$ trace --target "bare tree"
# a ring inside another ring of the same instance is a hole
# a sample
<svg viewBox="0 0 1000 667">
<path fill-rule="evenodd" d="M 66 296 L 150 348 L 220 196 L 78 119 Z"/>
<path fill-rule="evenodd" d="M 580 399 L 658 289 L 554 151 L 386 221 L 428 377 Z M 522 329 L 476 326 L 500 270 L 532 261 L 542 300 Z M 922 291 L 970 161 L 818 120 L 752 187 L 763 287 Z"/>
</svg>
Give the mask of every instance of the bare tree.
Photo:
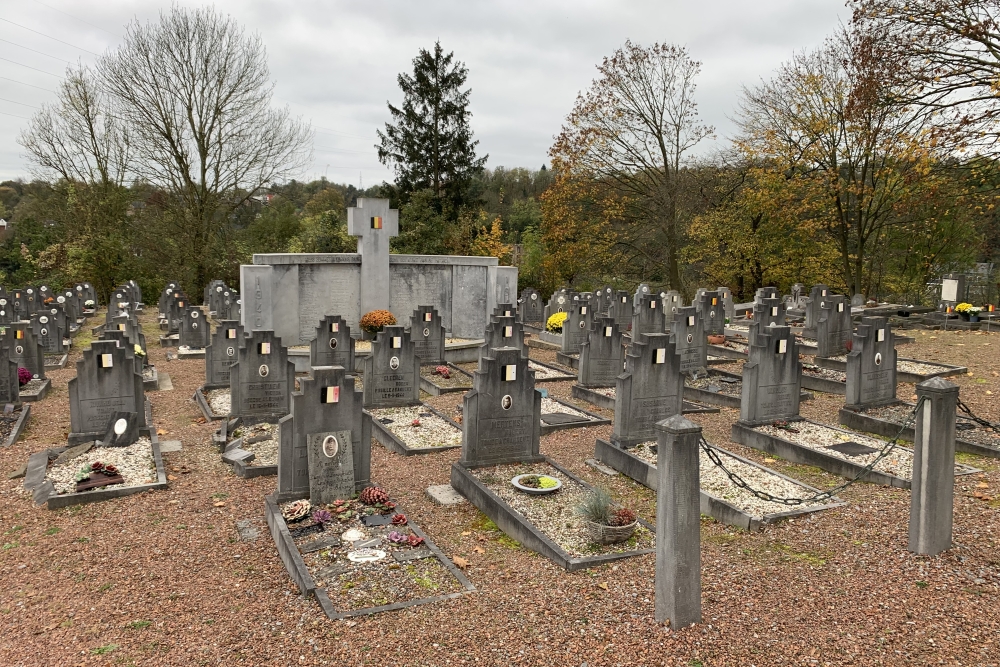
<svg viewBox="0 0 1000 667">
<path fill-rule="evenodd" d="M 309 126 L 291 117 L 287 108 L 276 109 L 271 106 L 273 90 L 264 46 L 258 35 L 247 35 L 236 21 L 209 8 L 191 10 L 174 6 L 154 22 L 130 24 L 122 47 L 100 58 L 98 68 L 102 81 L 120 109 L 121 116 L 130 129 L 136 175 L 167 192 L 169 232 L 192 260 L 194 287 L 199 290 L 212 278 L 216 255 L 231 214 L 267 184 L 286 178 L 304 166 L 309 158 L 312 134 Z"/>
<path fill-rule="evenodd" d="M 549 153 L 559 168 L 573 171 L 606 184 L 619 192 L 623 203 L 621 213 L 624 223 L 620 241 L 634 261 L 654 269 L 650 273 L 661 273 L 671 288 L 682 289 L 679 260 L 685 222 L 690 216 L 685 206 L 684 169 L 690 165 L 689 154 L 699 142 L 713 134 L 714 129 L 698 122 L 697 106 L 694 100 L 695 79 L 700 70 L 700 63 L 690 58 L 685 48 L 667 44 L 657 44 L 647 47 L 627 43 L 598 66 L 600 76 L 578 99 Z"/>
</svg>

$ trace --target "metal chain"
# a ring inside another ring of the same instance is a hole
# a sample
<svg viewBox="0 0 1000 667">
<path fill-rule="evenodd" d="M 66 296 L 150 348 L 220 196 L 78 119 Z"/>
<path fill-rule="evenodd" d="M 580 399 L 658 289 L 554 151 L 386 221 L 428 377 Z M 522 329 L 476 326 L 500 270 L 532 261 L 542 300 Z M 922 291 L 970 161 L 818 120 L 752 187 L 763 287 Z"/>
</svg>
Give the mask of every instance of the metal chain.
<svg viewBox="0 0 1000 667">
<path fill-rule="evenodd" d="M 990 429 L 1000 434 L 1000 423 L 994 423 L 989 421 L 974 414 L 971 409 L 960 399 L 958 399 L 957 406 L 961 412 L 965 413 L 968 419 L 982 427 Z"/>
<path fill-rule="evenodd" d="M 776 496 L 753 488 L 736 473 L 726 468 L 717 452 L 702 436 L 700 440 L 700 446 L 712 462 L 723 471 L 736 486 L 747 491 L 760 500 L 782 504 L 788 506 L 797 506 L 805 504 L 811 504 L 828 500 L 857 482 L 870 473 L 876 464 L 889 455 L 896 446 L 903 432 L 915 417 L 926 398 L 921 397 L 910 414 L 901 425 L 897 433 L 880 451 L 877 457 L 867 465 L 853 478 L 829 490 L 817 493 L 804 498 L 792 498 Z"/>
</svg>

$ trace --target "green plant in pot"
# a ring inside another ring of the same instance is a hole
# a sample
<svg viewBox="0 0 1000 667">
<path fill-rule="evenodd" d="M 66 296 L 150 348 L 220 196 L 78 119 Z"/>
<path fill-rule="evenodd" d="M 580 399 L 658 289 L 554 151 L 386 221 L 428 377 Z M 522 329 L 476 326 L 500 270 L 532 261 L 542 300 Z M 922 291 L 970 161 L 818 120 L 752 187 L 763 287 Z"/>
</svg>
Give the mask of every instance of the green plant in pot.
<svg viewBox="0 0 1000 667">
<path fill-rule="evenodd" d="M 576 509 L 577 515 L 584 519 L 587 532 L 592 542 L 605 545 L 626 541 L 632 536 L 637 525 L 637 514 L 631 509 L 618 506 L 606 490 L 595 486 L 584 498 Z"/>
</svg>

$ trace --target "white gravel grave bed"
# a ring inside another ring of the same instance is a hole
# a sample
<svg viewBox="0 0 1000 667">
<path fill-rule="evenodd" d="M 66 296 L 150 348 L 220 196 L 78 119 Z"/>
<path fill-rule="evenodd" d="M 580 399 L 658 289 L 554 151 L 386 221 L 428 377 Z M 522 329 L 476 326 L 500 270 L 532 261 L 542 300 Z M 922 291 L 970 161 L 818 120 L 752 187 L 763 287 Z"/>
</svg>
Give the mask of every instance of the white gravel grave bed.
<svg viewBox="0 0 1000 667">
<path fill-rule="evenodd" d="M 204 392 L 206 400 L 213 413 L 217 415 L 229 415 L 231 408 L 231 400 L 230 389 L 226 388 L 221 388 Z"/>
<path fill-rule="evenodd" d="M 563 377 L 572 374 L 539 364 L 533 361 L 529 360 L 528 365 L 529 370 L 533 370 L 535 373 L 535 381 L 559 377 Z"/>
<path fill-rule="evenodd" d="M 825 507 L 824 503 L 803 504 L 792 507 L 777 502 L 761 500 L 746 490 L 736 486 L 720 468 L 716 466 L 704 451 L 700 449 L 700 489 L 723 500 L 751 517 L 762 519 L 765 515 L 783 513 L 792 510 L 811 510 Z M 738 475 L 754 488 L 777 497 L 806 497 L 815 494 L 812 490 L 759 467 L 751 465 L 720 451 L 716 450 L 725 467 L 732 472 Z M 654 442 L 647 442 L 628 449 L 630 453 L 656 467 L 657 455 L 650 449 Z"/>
<path fill-rule="evenodd" d="M 827 447 L 840 443 L 855 442 L 879 450 L 885 446 L 886 441 L 858 433 L 849 432 L 808 421 L 789 422 L 789 427 L 795 429 L 797 433 L 771 425 L 755 427 L 760 432 L 787 440 L 830 456 L 844 460 L 860 466 L 866 466 L 878 456 L 878 452 L 853 456 L 849 456 Z M 913 453 L 911 449 L 897 444 L 890 454 L 876 464 L 874 470 L 905 479 L 910 479 L 912 475 Z M 955 470 L 961 472 L 960 467 Z"/>
<path fill-rule="evenodd" d="M 815 377 L 819 377 L 837 382 L 846 383 L 846 372 L 824 368 L 809 364 L 802 364 L 803 372 Z"/>
<path fill-rule="evenodd" d="M 559 402 L 547 397 L 543 397 L 541 403 L 541 414 L 564 413 L 579 417 L 586 420 L 591 420 L 594 418 L 584 412 Z"/>
<path fill-rule="evenodd" d="M 77 475 L 84 466 L 90 467 L 93 463 L 98 462 L 108 465 L 114 465 L 123 478 L 125 483 L 100 487 L 100 490 L 115 489 L 154 483 L 156 475 L 155 464 L 150 438 L 141 437 L 132 445 L 125 447 L 96 447 L 85 453 L 61 464 L 49 467 L 46 473 L 46 479 L 52 482 L 57 494 L 75 493 Z"/>
<path fill-rule="evenodd" d="M 733 397 L 740 397 L 742 389 L 742 380 L 737 380 L 734 382 L 724 382 L 720 380 L 718 376 L 710 376 L 693 379 L 691 378 L 685 378 L 685 386 L 710 392 Z"/>
<path fill-rule="evenodd" d="M 949 370 L 948 366 L 931 363 L 897 359 L 896 368 L 898 372 L 920 375 L 929 375 L 941 372 L 944 370 Z M 832 359 L 846 363 L 847 359 L 847 355 L 840 355 L 830 358 Z"/>
<path fill-rule="evenodd" d="M 246 465 L 253 466 L 265 466 L 278 465 L 278 452 L 280 440 L 280 425 L 262 422 L 248 426 L 241 426 L 235 431 L 234 436 L 244 438 L 241 448 L 254 454 L 255 458 Z M 270 439 L 250 443 L 248 440 L 264 436 L 271 435 Z"/>
<path fill-rule="evenodd" d="M 608 387 L 604 388 L 588 388 L 588 390 L 612 398 L 616 398 L 616 387 Z"/>
<path fill-rule="evenodd" d="M 639 524 L 632 538 L 625 542 L 609 545 L 598 545 L 590 542 L 587 536 L 584 520 L 576 515 L 575 508 L 581 503 L 587 492 L 586 488 L 548 463 L 542 462 L 534 464 L 511 465 L 474 469 L 470 471 L 486 487 L 501 498 L 516 512 L 574 558 L 654 548 L 655 540 L 653 533 Z M 515 490 L 509 481 L 519 474 L 534 474 L 545 475 L 559 479 L 562 483 L 562 488 L 554 493 L 543 495 L 531 495 Z"/>
<path fill-rule="evenodd" d="M 379 423 L 412 449 L 430 449 L 455 446 L 460 446 L 462 441 L 462 432 L 460 428 L 431 412 L 422 406 L 373 409 L 368 410 Z M 390 423 L 383 423 L 382 419 L 392 419 Z M 414 426 L 413 421 L 419 419 L 419 426 Z"/>
<path fill-rule="evenodd" d="M 1000 434 L 988 428 L 979 425 L 961 415 L 957 415 L 956 438 L 970 442 L 1000 448 Z M 894 423 L 900 425 L 909 418 L 913 411 L 913 405 L 901 404 L 874 407 L 863 410 L 862 414 Z M 912 429 L 915 424 L 911 421 L 909 425 Z"/>
<path fill-rule="evenodd" d="M 46 381 L 38 378 L 34 378 L 25 384 L 20 386 L 20 392 L 23 394 L 34 394 L 41 390 Z"/>
</svg>

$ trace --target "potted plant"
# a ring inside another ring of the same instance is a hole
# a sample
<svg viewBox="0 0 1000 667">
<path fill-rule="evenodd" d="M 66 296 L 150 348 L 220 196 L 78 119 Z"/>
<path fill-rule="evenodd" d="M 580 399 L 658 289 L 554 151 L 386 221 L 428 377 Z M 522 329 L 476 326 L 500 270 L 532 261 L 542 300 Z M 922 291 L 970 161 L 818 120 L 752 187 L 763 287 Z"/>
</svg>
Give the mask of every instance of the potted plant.
<svg viewBox="0 0 1000 667">
<path fill-rule="evenodd" d="M 568 316 L 567 312 L 557 312 L 549 317 L 546 324 L 546 330 L 551 333 L 561 333 L 563 329 L 563 326 Z"/>
<path fill-rule="evenodd" d="M 721 345 L 725 343 L 725 335 L 708 335 L 707 338 L 708 343 L 712 345 Z"/>
<path fill-rule="evenodd" d="M 958 304 L 955 308 L 955 312 L 961 316 L 966 320 L 972 322 L 979 322 L 979 314 L 983 308 L 974 306 L 970 303 L 963 302 Z"/>
<path fill-rule="evenodd" d="M 372 340 L 385 326 L 394 325 L 398 323 L 392 313 L 387 310 L 372 310 L 364 315 L 360 319 L 359 324 L 364 333 L 364 340 Z"/>
<path fill-rule="evenodd" d="M 518 490 L 522 492 L 534 495 L 545 495 L 559 490 L 563 483 L 557 478 L 545 475 L 533 474 L 529 474 L 518 475 L 511 479 L 511 484 Z"/>
<path fill-rule="evenodd" d="M 575 512 L 585 521 L 585 525 L 588 535 L 592 542 L 604 545 L 618 543 L 628 540 L 634 532 L 637 525 L 637 514 L 631 509 L 617 506 L 608 492 L 604 488 L 596 487 L 588 493 L 577 507 Z"/>
</svg>

